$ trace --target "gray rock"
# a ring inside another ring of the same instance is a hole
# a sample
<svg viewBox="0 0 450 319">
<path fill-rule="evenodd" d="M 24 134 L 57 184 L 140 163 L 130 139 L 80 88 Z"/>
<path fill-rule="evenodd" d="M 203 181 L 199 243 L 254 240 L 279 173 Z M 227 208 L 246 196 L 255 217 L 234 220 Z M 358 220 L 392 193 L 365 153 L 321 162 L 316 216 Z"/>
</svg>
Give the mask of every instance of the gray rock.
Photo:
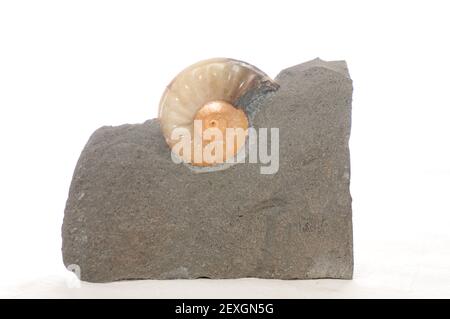
<svg viewBox="0 0 450 319">
<path fill-rule="evenodd" d="M 329 278 L 351 279 L 353 271 L 352 222 L 351 197 L 349 192 L 350 166 L 348 142 L 350 133 L 352 85 L 345 61 L 327 62 L 317 59 L 285 70 L 276 77 L 281 88 L 262 99 L 253 120 L 254 127 L 280 127 L 280 164 L 278 172 L 272 175 L 260 175 L 261 164 L 240 163 L 221 171 L 197 174 L 182 164 L 177 165 L 172 162 L 169 149 L 161 135 L 158 120 L 154 119 L 141 124 L 99 128 L 90 138 L 81 155 L 75 170 L 67 202 L 62 230 L 63 244 L 62 251 L 65 265 L 79 264 L 82 281 L 105 282 L 128 279 L 223 278 L 256 277 L 263 278 L 296 279 Z"/>
</svg>

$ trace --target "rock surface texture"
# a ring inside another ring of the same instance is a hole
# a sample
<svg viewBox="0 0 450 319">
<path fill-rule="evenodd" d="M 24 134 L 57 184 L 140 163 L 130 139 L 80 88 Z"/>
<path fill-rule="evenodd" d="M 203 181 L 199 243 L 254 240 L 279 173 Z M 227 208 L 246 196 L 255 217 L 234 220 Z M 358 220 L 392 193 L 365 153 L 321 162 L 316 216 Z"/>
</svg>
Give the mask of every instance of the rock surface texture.
<svg viewBox="0 0 450 319">
<path fill-rule="evenodd" d="M 197 174 L 182 164 L 176 164 L 171 160 L 170 151 L 161 134 L 158 120 L 154 119 L 141 124 L 101 128 L 94 132 L 81 154 L 75 170 L 67 202 L 62 230 L 63 243 L 62 252 L 65 265 L 79 265 L 82 280 L 93 282 L 106 282 L 131 279 L 222 278 L 256 277 L 261 278 L 298 279 L 329 278 L 351 279 L 353 271 L 352 223 L 351 197 L 349 192 L 350 176 L 350 161 L 348 143 L 350 137 L 352 84 L 345 61 L 327 62 L 318 59 L 283 70 L 276 79 L 281 88 L 262 99 L 252 122 L 255 128 L 279 128 L 279 171 L 272 175 L 259 174 L 262 164 L 239 163 L 221 171 Z"/>
</svg>

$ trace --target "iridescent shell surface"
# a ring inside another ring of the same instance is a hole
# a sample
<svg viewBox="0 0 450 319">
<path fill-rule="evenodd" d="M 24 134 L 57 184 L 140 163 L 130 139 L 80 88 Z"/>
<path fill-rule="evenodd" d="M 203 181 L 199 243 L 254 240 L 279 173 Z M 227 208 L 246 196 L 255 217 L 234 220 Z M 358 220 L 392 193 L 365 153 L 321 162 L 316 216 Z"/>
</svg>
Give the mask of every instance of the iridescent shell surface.
<svg viewBox="0 0 450 319">
<path fill-rule="evenodd" d="M 173 79 L 164 92 L 159 105 L 159 115 L 162 132 L 167 143 L 172 148 L 179 140 L 172 137 L 172 131 L 177 128 L 185 128 L 194 136 L 194 121 L 212 110 L 215 104 L 217 110 L 222 100 L 227 107 L 221 108 L 228 112 L 224 120 L 227 125 L 243 126 L 247 130 L 248 120 L 243 118 L 243 108 L 237 104 L 246 93 L 268 83 L 272 85 L 277 85 L 266 74 L 257 68 L 243 61 L 225 58 L 217 58 L 201 61 L 186 68 Z M 236 114 L 232 110 L 227 105 L 234 106 Z M 208 103 L 212 106 L 205 108 Z M 220 121 L 220 112 L 218 113 Z"/>
</svg>

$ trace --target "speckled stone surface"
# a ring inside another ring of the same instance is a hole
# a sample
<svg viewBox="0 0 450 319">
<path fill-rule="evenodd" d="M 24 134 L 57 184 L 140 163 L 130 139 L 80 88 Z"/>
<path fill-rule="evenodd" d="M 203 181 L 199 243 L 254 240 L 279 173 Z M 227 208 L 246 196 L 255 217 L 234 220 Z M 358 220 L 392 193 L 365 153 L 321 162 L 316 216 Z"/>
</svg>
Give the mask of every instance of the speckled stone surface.
<svg viewBox="0 0 450 319">
<path fill-rule="evenodd" d="M 352 84 L 345 61 L 327 62 L 317 59 L 283 70 L 276 78 L 281 88 L 259 100 L 258 112 L 254 116 L 253 123 L 254 127 L 279 128 L 280 143 L 279 147 L 280 163 L 278 173 L 271 175 L 260 174 L 261 164 L 239 163 L 219 172 L 195 173 L 182 164 L 173 164 L 170 151 L 161 134 L 158 120 L 150 120 L 142 124 L 103 127 L 94 132 L 81 154 L 75 170 L 67 202 L 62 230 L 63 245 L 62 250 L 65 266 L 75 264 L 80 267 L 82 280 L 93 282 L 105 282 L 129 279 L 224 278 L 256 277 L 263 278 L 294 279 L 331 278 L 351 279 L 353 271 L 352 219 L 350 188 L 350 161 L 348 144 L 351 122 Z"/>
</svg>

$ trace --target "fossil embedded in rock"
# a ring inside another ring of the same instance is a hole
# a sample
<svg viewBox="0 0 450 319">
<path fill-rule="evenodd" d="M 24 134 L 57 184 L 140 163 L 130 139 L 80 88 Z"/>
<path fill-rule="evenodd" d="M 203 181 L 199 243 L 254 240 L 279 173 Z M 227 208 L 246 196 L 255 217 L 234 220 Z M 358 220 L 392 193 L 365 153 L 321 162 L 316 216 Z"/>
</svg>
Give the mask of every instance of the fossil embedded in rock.
<svg viewBox="0 0 450 319">
<path fill-rule="evenodd" d="M 259 90 L 274 90 L 279 86 L 263 72 L 246 62 L 225 58 L 218 58 L 201 61 L 187 68 L 177 75 L 167 87 L 161 99 L 159 107 L 159 117 L 163 134 L 168 145 L 173 151 L 175 146 L 185 136 L 181 134 L 174 134 L 175 129 L 186 132 L 189 137 L 189 147 L 179 154 L 183 161 L 198 166 L 206 166 L 222 163 L 231 157 L 235 156 L 245 143 L 245 138 L 249 124 L 245 103 L 243 97 Z M 211 147 L 213 142 L 217 147 L 209 153 L 211 158 L 204 158 L 204 150 Z M 227 129 L 232 129 L 232 135 L 227 135 Z M 202 156 L 194 156 L 199 149 Z"/>
</svg>

